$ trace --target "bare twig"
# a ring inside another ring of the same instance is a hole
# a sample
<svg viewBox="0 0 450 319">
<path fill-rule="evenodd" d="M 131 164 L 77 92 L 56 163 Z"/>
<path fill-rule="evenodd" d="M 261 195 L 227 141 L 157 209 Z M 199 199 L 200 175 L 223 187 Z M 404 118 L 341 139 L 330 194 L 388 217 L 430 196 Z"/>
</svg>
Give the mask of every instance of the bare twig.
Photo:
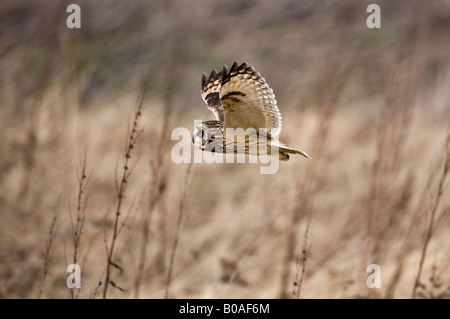
<svg viewBox="0 0 450 319">
<path fill-rule="evenodd" d="M 42 276 L 41 281 L 38 287 L 38 299 L 40 299 L 42 295 L 44 288 L 46 279 L 49 274 L 49 268 L 51 260 L 51 255 L 50 255 L 53 242 L 54 239 L 56 235 L 56 232 L 55 227 L 60 210 L 60 203 L 61 197 L 60 197 L 54 210 L 53 218 L 52 219 L 49 230 L 49 236 L 46 244 L 46 248 L 45 252 L 44 261 L 43 275 Z"/>
<path fill-rule="evenodd" d="M 420 284 L 420 279 L 424 263 L 426 256 L 428 245 L 433 235 L 435 218 L 436 212 L 440 202 L 442 196 L 444 183 L 447 175 L 450 168 L 450 132 L 449 132 L 446 139 L 445 146 L 445 160 L 441 177 L 439 183 L 437 192 L 436 197 L 433 204 L 431 208 L 428 226 L 423 244 L 421 256 L 419 264 L 418 272 L 416 276 L 412 293 L 412 299 L 415 299 L 417 293 L 417 289 Z"/>
<path fill-rule="evenodd" d="M 87 188 L 88 182 L 88 178 L 86 170 L 87 168 L 86 164 L 87 156 L 86 151 L 84 157 L 80 165 L 81 171 L 78 177 L 78 187 L 77 206 L 77 210 L 76 221 L 74 222 L 71 215 L 72 236 L 74 248 L 73 255 L 73 264 L 78 264 L 78 256 L 81 236 L 84 224 L 85 219 L 86 203 L 85 193 Z M 74 289 L 71 289 L 71 299 L 77 298 L 75 294 Z M 70 208 L 69 213 L 70 215 Z"/>
<path fill-rule="evenodd" d="M 167 145 L 166 142 L 169 131 L 169 121 L 171 113 L 171 103 L 167 95 L 162 124 L 161 133 L 156 146 L 153 148 L 159 151 L 155 154 L 156 159 L 151 158 L 150 163 L 151 174 L 148 210 L 144 214 L 144 219 L 142 225 L 142 239 L 140 249 L 137 273 L 134 282 L 134 290 L 135 298 L 139 298 L 140 288 L 145 268 L 150 231 L 150 226 L 154 210 L 166 189 L 167 181 L 167 173 L 163 166 L 164 162 L 164 152 Z"/>
<path fill-rule="evenodd" d="M 297 259 L 297 270 L 296 279 L 294 282 L 294 294 L 298 300 L 300 297 L 301 289 L 306 270 L 307 255 L 309 248 L 309 233 L 311 224 L 312 214 L 310 212 L 306 226 L 302 248 L 301 255 L 299 252 Z"/>
<path fill-rule="evenodd" d="M 105 272 L 105 270 L 103 270 L 99 280 L 91 296 L 91 299 L 94 299 L 96 296 L 102 284 L 102 279 Z"/>
<path fill-rule="evenodd" d="M 179 208 L 177 221 L 174 241 L 172 247 L 167 277 L 166 282 L 165 299 L 169 299 L 170 284 L 171 284 L 173 268 L 176 251 L 180 237 L 181 227 L 183 217 L 184 207 L 187 189 L 188 182 L 192 166 L 192 161 L 188 166 L 186 174 L 179 204 Z"/>
<path fill-rule="evenodd" d="M 106 299 L 108 287 L 110 283 L 111 267 L 112 266 L 117 268 L 117 264 L 113 262 L 113 256 L 119 229 L 119 223 L 123 202 L 125 195 L 128 182 L 133 170 L 130 166 L 131 155 L 139 136 L 138 126 L 142 111 L 142 107 L 144 98 L 143 94 L 136 111 L 133 123 L 127 139 L 127 143 L 125 148 L 124 163 L 122 175 L 121 179 L 118 182 L 116 179 L 117 195 L 117 201 L 115 213 L 115 218 L 113 231 L 111 245 L 107 251 L 107 261 L 106 274 L 103 295 L 103 299 Z"/>
</svg>

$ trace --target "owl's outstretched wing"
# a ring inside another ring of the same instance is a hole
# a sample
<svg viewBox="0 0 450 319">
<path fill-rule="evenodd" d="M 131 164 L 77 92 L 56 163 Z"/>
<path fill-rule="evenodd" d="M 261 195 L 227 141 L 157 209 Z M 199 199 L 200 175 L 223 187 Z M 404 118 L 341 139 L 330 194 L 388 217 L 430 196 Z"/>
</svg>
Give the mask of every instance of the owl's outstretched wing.
<svg viewBox="0 0 450 319">
<path fill-rule="evenodd" d="M 281 131 L 281 117 L 273 91 L 268 85 L 265 80 L 253 67 L 249 67 L 245 62 L 239 66 L 235 61 L 228 73 L 223 76 L 220 95 L 225 115 L 225 127 L 242 128 L 245 130 L 248 128 L 254 128 L 257 130 L 265 128 L 270 136 L 277 137 Z"/>
<path fill-rule="evenodd" d="M 269 136 L 276 137 L 281 133 L 281 115 L 278 109 L 276 100 L 272 90 L 267 84 L 265 80 L 253 67 L 250 67 L 245 63 L 238 65 L 236 61 L 229 71 L 225 65 L 222 72 L 213 71 L 208 80 L 204 74 L 202 81 L 202 95 L 209 108 L 215 113 L 219 121 L 224 121 L 225 128 L 241 128 L 245 130 L 249 128 L 253 128 L 257 130 L 263 128 L 267 130 Z"/>
<path fill-rule="evenodd" d="M 224 113 L 223 106 L 220 100 L 220 91 L 222 83 L 223 75 L 224 71 L 217 73 L 217 70 L 213 70 L 208 79 L 206 75 L 207 74 L 203 74 L 202 79 L 202 87 L 201 94 L 203 99 L 207 105 L 210 110 L 214 113 L 218 121 L 224 123 Z"/>
</svg>

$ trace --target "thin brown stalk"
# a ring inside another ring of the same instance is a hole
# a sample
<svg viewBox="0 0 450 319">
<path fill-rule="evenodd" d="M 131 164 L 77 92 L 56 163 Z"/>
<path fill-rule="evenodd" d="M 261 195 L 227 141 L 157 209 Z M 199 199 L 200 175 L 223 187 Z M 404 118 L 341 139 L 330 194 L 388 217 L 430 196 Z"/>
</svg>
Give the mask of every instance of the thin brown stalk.
<svg viewBox="0 0 450 319">
<path fill-rule="evenodd" d="M 117 200 L 115 212 L 115 217 L 111 245 L 107 251 L 107 263 L 104 288 L 103 293 L 103 299 L 107 299 L 107 293 L 109 285 L 111 282 L 110 275 L 111 277 L 111 267 L 119 267 L 113 260 L 115 246 L 119 230 L 119 224 L 122 207 L 129 179 L 132 173 L 132 167 L 130 167 L 130 163 L 132 152 L 136 145 L 137 140 L 139 136 L 139 129 L 138 131 L 139 122 L 142 112 L 142 107 L 144 98 L 143 94 L 136 111 L 133 123 L 127 139 L 127 143 L 125 148 L 124 163 L 122 174 L 119 182 L 116 178 L 117 196 Z"/>
<path fill-rule="evenodd" d="M 171 112 L 171 107 L 166 107 L 164 112 L 162 128 L 161 134 L 156 147 L 154 148 L 159 150 L 156 155 L 156 159 L 150 161 L 151 175 L 149 200 L 148 209 L 145 213 L 142 225 L 142 235 L 137 272 L 134 283 L 134 292 L 135 298 L 139 298 L 140 290 L 146 262 L 150 231 L 150 226 L 154 210 L 166 189 L 167 179 L 167 174 L 163 167 L 164 161 L 163 162 L 165 148 L 167 144 L 165 142 L 167 138 L 169 130 L 169 120 Z"/>
<path fill-rule="evenodd" d="M 139 298 L 140 290 L 140 286 L 142 281 L 145 265 L 147 253 L 147 248 L 149 239 L 150 231 L 150 226 L 151 216 L 153 212 L 153 205 L 150 205 L 150 209 L 148 213 L 144 217 L 142 228 L 142 239 L 139 256 L 138 267 L 137 272 L 134 283 L 134 296 L 137 300 Z"/>
<path fill-rule="evenodd" d="M 310 212 L 306 226 L 304 237 L 303 241 L 301 254 L 299 253 L 297 257 L 297 270 L 296 279 L 294 283 L 294 294 L 298 300 L 300 297 L 301 289 L 303 282 L 306 270 L 307 255 L 309 248 L 309 234 L 311 223 L 312 215 Z"/>
<path fill-rule="evenodd" d="M 168 271 L 166 280 L 165 299 L 169 299 L 170 284 L 171 286 L 173 268 L 175 257 L 176 252 L 179 241 L 183 216 L 185 200 L 186 196 L 188 182 L 192 166 L 192 161 L 188 166 L 186 174 L 179 204 L 178 216 L 177 221 L 176 227 L 175 236 L 172 246 Z"/>
<path fill-rule="evenodd" d="M 168 233 L 167 224 L 168 224 L 166 210 L 166 203 L 159 199 L 160 207 L 159 212 L 156 216 L 156 226 L 159 231 L 156 234 L 155 240 L 157 241 L 156 249 L 157 249 L 154 261 L 154 272 L 157 274 L 162 274 L 166 273 L 167 265 L 167 257 L 170 253 L 167 242 L 167 231 Z M 165 93 L 163 107 L 164 112 L 160 136 L 157 147 L 163 150 L 167 147 L 167 143 L 165 142 L 169 136 L 170 132 L 167 128 L 169 127 L 169 121 L 172 109 L 175 86 L 174 85 L 177 80 L 177 69 L 178 69 L 176 61 L 178 57 L 174 50 L 173 62 L 169 67 L 167 74 L 166 81 L 167 85 L 162 89 Z M 168 173 L 167 168 L 160 173 L 160 183 L 161 191 L 166 189 L 168 177 Z M 162 160 L 161 156 L 165 153 L 160 152 L 156 157 L 156 158 L 153 162 L 153 166 L 156 166 L 158 162 Z"/>
<path fill-rule="evenodd" d="M 51 261 L 51 252 L 53 241 L 56 235 L 55 227 L 60 210 L 60 197 L 56 206 L 54 209 L 53 216 L 49 229 L 49 234 L 45 249 L 44 262 L 43 274 L 40 283 L 38 287 L 38 299 L 41 299 L 45 284 L 47 276 L 49 275 L 49 269 Z"/>
<path fill-rule="evenodd" d="M 167 176 L 165 173 L 161 180 L 157 180 L 159 176 L 154 176 L 150 188 L 154 191 L 150 193 L 148 208 L 144 215 L 144 219 L 142 225 L 142 235 L 141 242 L 138 265 L 137 273 L 134 284 L 134 290 L 135 298 L 139 298 L 141 282 L 144 274 L 145 264 L 146 266 L 147 251 L 150 235 L 150 230 L 152 219 L 153 213 L 157 205 L 166 189 Z"/>
<path fill-rule="evenodd" d="M 87 158 L 87 154 L 85 153 L 83 160 L 80 165 L 81 171 L 78 177 L 78 184 L 77 207 L 77 211 L 75 223 L 71 215 L 72 234 L 73 246 L 74 246 L 72 263 L 77 265 L 78 261 L 79 248 L 81 236 L 83 229 L 85 219 L 86 203 L 86 198 L 85 194 L 88 183 L 87 169 L 86 162 Z M 71 289 L 71 298 L 73 299 L 77 297 L 75 293 L 74 289 Z M 70 215 L 70 208 L 69 213 Z"/>
<path fill-rule="evenodd" d="M 445 146 L 445 152 L 446 154 L 441 177 L 439 181 L 437 193 L 431 208 L 428 226 L 423 244 L 421 256 L 418 271 L 416 276 L 412 293 L 412 299 L 416 299 L 417 289 L 420 284 L 420 279 L 422 272 L 424 263 L 426 256 L 428 246 L 431 239 L 433 235 L 435 218 L 436 212 L 438 208 L 443 191 L 444 183 L 450 168 L 450 132 L 449 132 L 446 139 Z"/>
<path fill-rule="evenodd" d="M 103 270 L 99 280 L 91 296 L 91 299 L 94 299 L 96 296 L 101 287 L 102 283 L 101 277 L 102 279 L 105 271 L 106 270 Z"/>
<path fill-rule="evenodd" d="M 422 213 L 425 208 L 426 199 L 428 194 L 427 190 L 431 189 L 432 185 L 436 178 L 437 172 L 433 171 L 430 175 L 428 179 L 426 184 L 424 185 L 422 193 L 418 202 L 418 205 L 411 219 L 410 225 L 405 236 L 404 236 L 401 248 L 396 260 L 396 267 L 386 289 L 385 298 L 393 298 L 395 288 L 399 281 L 405 265 L 404 261 L 406 257 L 416 245 L 415 244 L 414 238 L 419 230 L 420 221 L 422 216 Z"/>
</svg>

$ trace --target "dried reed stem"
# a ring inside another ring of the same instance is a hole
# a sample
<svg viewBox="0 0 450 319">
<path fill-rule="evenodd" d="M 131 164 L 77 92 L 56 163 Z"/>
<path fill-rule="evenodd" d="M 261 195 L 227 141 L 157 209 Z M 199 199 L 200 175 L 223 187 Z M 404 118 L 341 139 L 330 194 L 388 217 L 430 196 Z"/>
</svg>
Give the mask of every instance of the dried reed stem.
<svg viewBox="0 0 450 319">
<path fill-rule="evenodd" d="M 78 255 L 80 243 L 81 236 L 84 224 L 85 219 L 86 203 L 85 194 L 88 182 L 88 179 L 86 171 L 87 167 L 86 164 L 87 156 L 86 151 L 83 160 L 81 163 L 81 171 L 78 180 L 77 210 L 76 220 L 74 223 L 72 216 L 70 216 L 72 229 L 72 236 L 74 249 L 73 254 L 73 264 L 77 264 L 78 260 Z M 71 297 L 72 299 L 76 298 L 75 294 L 74 289 L 71 289 Z M 70 215 L 70 208 L 69 213 Z"/>
<path fill-rule="evenodd" d="M 184 181 L 181 198 L 180 197 L 178 216 L 177 220 L 175 236 L 171 251 L 169 266 L 166 280 L 165 299 L 169 299 L 169 294 L 172 277 L 173 268 L 176 250 L 178 245 L 181 229 L 181 224 L 183 217 L 184 207 L 187 189 L 188 182 L 192 166 L 192 162 L 189 163 Z"/>
<path fill-rule="evenodd" d="M 440 202 L 442 196 L 444 183 L 447 175 L 450 168 L 450 132 L 449 132 L 446 139 L 445 146 L 445 160 L 441 177 L 439 181 L 437 193 L 432 207 L 431 208 L 429 221 L 425 237 L 423 244 L 421 256 L 419 264 L 418 272 L 416 276 L 412 293 L 412 299 L 415 299 L 417 293 L 417 289 L 420 284 L 420 279 L 424 263 L 426 256 L 428 246 L 434 231 L 434 224 L 436 212 Z"/>
<path fill-rule="evenodd" d="M 134 292 L 135 298 L 139 298 L 140 288 L 141 285 L 145 267 L 147 254 L 147 249 L 149 241 L 150 227 L 151 222 L 154 210 L 166 189 L 167 181 L 167 173 L 163 166 L 164 162 L 164 150 L 167 145 L 166 141 L 169 133 L 169 121 L 171 113 L 171 105 L 170 101 L 165 101 L 168 103 L 164 109 L 161 134 L 154 149 L 160 150 L 156 154 L 156 160 L 150 160 L 151 174 L 150 189 L 148 210 L 144 215 L 144 219 L 142 225 L 142 239 L 140 249 L 137 273 L 134 282 Z"/>
<path fill-rule="evenodd" d="M 53 217 L 49 229 L 49 236 L 46 245 L 44 259 L 44 264 L 43 273 L 40 284 L 38 286 L 38 299 L 41 299 L 47 277 L 49 273 L 49 268 L 51 260 L 51 255 L 50 255 L 52 247 L 53 241 L 56 235 L 55 227 L 60 210 L 60 202 L 61 198 L 59 198 L 56 207 L 54 208 Z"/>
<path fill-rule="evenodd" d="M 426 184 L 424 185 L 423 190 L 414 213 L 411 218 L 410 226 L 409 226 L 406 234 L 403 239 L 403 242 L 401 247 L 400 252 L 397 257 L 396 266 L 385 292 L 385 298 L 392 298 L 393 296 L 394 290 L 400 279 L 404 266 L 404 261 L 406 257 L 415 247 L 415 243 L 414 238 L 418 232 L 419 228 L 420 222 L 425 205 L 426 201 L 428 195 L 427 190 L 431 189 L 432 186 L 438 172 L 433 171 L 430 175 L 428 179 Z"/>
<path fill-rule="evenodd" d="M 310 212 L 306 226 L 302 248 L 301 254 L 298 254 L 297 259 L 297 270 L 296 279 L 294 283 L 294 294 L 298 300 L 300 297 L 301 289 L 304 277 L 306 270 L 307 255 L 309 248 L 309 233 L 311 224 L 312 214 Z M 300 276 L 299 274 L 300 271 Z"/>
<path fill-rule="evenodd" d="M 103 299 L 106 299 L 108 287 L 111 282 L 110 278 L 111 272 L 111 266 L 121 269 L 120 266 L 113 262 L 114 249 L 119 231 L 119 222 L 124 198 L 129 179 L 133 170 L 130 166 L 130 162 L 132 151 L 135 147 L 139 135 L 138 126 L 142 111 L 142 107 L 144 98 L 143 94 L 136 111 L 131 130 L 127 138 L 127 143 L 125 149 L 124 163 L 122 176 L 119 182 L 116 180 L 117 200 L 113 232 L 112 236 L 111 245 L 107 251 L 107 262 L 105 282 L 103 293 Z"/>
</svg>

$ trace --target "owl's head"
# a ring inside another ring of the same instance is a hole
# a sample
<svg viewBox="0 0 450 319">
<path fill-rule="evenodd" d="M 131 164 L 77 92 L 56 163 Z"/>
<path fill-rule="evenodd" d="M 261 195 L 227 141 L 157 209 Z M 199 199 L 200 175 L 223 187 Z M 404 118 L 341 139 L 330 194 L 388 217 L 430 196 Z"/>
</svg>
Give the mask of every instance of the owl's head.
<svg viewBox="0 0 450 319">
<path fill-rule="evenodd" d="M 214 141 L 218 141 L 222 134 L 222 124 L 218 121 L 203 121 L 198 124 L 194 129 L 192 138 L 194 145 L 201 149 L 210 151 L 209 148 L 213 147 Z"/>
</svg>

